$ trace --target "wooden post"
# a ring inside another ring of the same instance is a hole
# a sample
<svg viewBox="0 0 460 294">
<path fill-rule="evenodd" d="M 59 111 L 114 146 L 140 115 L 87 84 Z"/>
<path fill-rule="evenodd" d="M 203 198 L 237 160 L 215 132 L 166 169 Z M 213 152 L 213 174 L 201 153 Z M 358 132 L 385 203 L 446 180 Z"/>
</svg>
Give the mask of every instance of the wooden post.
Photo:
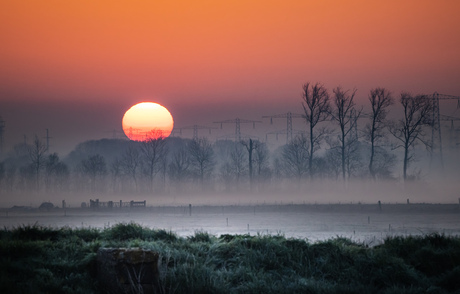
<svg viewBox="0 0 460 294">
<path fill-rule="evenodd" d="M 189 214 L 191 217 L 192 213 L 192 206 L 193 205 L 189 204 Z"/>
<path fill-rule="evenodd" d="M 380 213 L 382 211 L 381 202 L 379 199 L 378 204 Z"/>
</svg>

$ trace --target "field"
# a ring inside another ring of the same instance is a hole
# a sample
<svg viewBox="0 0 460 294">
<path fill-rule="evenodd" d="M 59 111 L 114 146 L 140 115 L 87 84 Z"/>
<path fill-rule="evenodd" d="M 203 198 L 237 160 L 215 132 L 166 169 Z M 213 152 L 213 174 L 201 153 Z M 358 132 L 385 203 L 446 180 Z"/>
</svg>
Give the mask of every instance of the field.
<svg viewBox="0 0 460 294">
<path fill-rule="evenodd" d="M 131 209 L 52 209 L 48 211 L 35 209 L 10 209 L 1 211 L 0 222 L 4 229 L 0 234 L 0 293 L 103 293 L 97 279 L 96 255 L 99 248 L 142 248 L 157 251 L 160 255 L 161 286 L 164 293 L 420 293 L 424 292 L 441 293 L 460 292 L 460 211 L 458 205 L 448 204 L 334 204 L 276 205 L 244 206 L 162 206 Z"/>
<path fill-rule="evenodd" d="M 448 235 L 460 235 L 460 206 L 455 204 L 382 204 L 379 208 L 377 204 L 303 204 L 290 205 L 260 204 L 261 205 L 201 206 L 156 206 L 134 209 L 125 208 L 121 209 L 54 209 L 47 211 L 35 209 L 23 210 L 0 210 L 0 226 L 10 228 L 26 225 L 36 225 L 55 228 L 67 227 L 72 228 L 93 228 L 104 229 L 119 223 L 127 223 L 134 222 L 151 229 L 163 229 L 184 237 L 193 235 L 197 230 L 218 236 L 223 234 L 280 235 L 290 238 L 308 239 L 310 242 L 327 240 L 339 236 L 371 246 L 379 244 L 385 237 L 394 236 L 424 235 L 434 233 Z"/>
</svg>

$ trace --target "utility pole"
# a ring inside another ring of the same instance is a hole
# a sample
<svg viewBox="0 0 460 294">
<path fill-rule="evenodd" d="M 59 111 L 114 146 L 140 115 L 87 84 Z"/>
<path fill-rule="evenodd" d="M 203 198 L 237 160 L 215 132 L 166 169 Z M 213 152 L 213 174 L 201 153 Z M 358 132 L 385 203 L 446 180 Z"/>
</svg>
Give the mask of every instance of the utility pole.
<svg viewBox="0 0 460 294">
<path fill-rule="evenodd" d="M 291 141 L 293 137 L 292 133 L 292 118 L 303 118 L 306 116 L 304 115 L 290 112 L 286 112 L 288 113 L 274 115 L 270 116 L 262 116 L 262 118 L 270 118 L 270 124 L 273 124 L 273 118 L 286 118 L 287 122 L 286 133 L 286 143 L 289 143 L 290 139 Z"/>
<path fill-rule="evenodd" d="M 255 128 L 255 123 L 261 123 L 261 121 L 251 120 L 249 120 L 237 118 L 235 119 L 226 120 L 214 122 L 215 123 L 220 123 L 221 125 L 221 130 L 222 128 L 224 123 L 234 123 L 236 128 L 235 129 L 235 140 L 238 142 L 242 141 L 241 140 L 241 135 L 240 124 L 243 123 L 251 123 L 253 124 L 253 128 Z"/>
</svg>

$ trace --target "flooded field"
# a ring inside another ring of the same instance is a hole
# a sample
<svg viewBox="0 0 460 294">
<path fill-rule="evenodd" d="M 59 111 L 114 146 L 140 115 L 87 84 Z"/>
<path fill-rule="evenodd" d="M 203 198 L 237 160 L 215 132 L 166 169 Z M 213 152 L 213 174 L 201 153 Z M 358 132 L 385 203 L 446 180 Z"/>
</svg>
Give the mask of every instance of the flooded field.
<svg viewBox="0 0 460 294">
<path fill-rule="evenodd" d="M 101 209 L 97 210 L 85 209 L 53 209 L 49 211 L 29 210 L 2 210 L 0 217 L 0 225 L 5 228 L 12 228 L 25 225 L 36 225 L 54 227 L 83 227 L 106 228 L 118 223 L 136 222 L 146 227 L 171 231 L 181 236 L 193 235 L 197 231 L 204 231 L 214 235 L 231 234 L 281 234 L 287 237 L 302 238 L 312 241 L 323 240 L 340 236 L 371 245 L 379 244 L 384 237 L 395 235 L 420 235 L 434 233 L 449 235 L 460 235 L 460 211 L 458 205 L 393 205 L 380 207 L 376 205 L 337 205 L 268 205 L 246 206 L 163 206 L 132 209 Z"/>
</svg>

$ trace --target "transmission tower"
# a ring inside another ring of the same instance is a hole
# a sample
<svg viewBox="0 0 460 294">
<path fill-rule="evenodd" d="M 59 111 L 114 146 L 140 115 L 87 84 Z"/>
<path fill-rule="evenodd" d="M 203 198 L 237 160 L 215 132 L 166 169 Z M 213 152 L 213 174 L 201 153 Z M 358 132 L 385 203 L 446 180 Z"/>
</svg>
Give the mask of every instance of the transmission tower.
<svg viewBox="0 0 460 294">
<path fill-rule="evenodd" d="M 276 118 L 285 118 L 287 119 L 286 138 L 286 143 L 289 143 L 290 140 L 292 140 L 292 118 L 304 118 L 305 116 L 301 114 L 291 113 L 293 112 L 286 112 L 288 113 L 274 115 L 270 116 L 262 116 L 262 118 L 270 118 L 270 123 L 273 124 L 273 119 Z"/>
<path fill-rule="evenodd" d="M 431 95 L 423 95 L 421 96 L 432 100 L 432 126 L 431 149 L 431 154 L 430 165 L 432 165 L 435 160 L 441 164 L 441 168 L 443 168 L 442 142 L 440 122 L 442 120 L 444 120 L 442 115 L 440 115 L 440 100 L 457 100 L 457 108 L 460 108 L 460 96 L 456 96 L 441 94 L 436 92 Z"/>
<path fill-rule="evenodd" d="M 4 136 L 5 122 L 1 116 L 0 117 L 0 154 L 3 154 L 3 150 Z"/>
<path fill-rule="evenodd" d="M 194 126 L 190 126 L 179 128 L 180 132 L 180 134 L 182 134 L 182 130 L 185 129 L 193 129 L 193 139 L 196 140 L 198 139 L 198 130 L 201 129 L 207 129 L 209 130 L 209 134 L 211 134 L 211 130 L 214 129 L 216 129 L 216 127 L 211 127 L 196 125 L 192 125 Z"/>
<path fill-rule="evenodd" d="M 49 130 L 47 127 L 46 132 L 46 136 L 44 137 L 46 140 L 46 151 L 49 152 L 50 140 L 52 137 L 49 136 Z"/>
<path fill-rule="evenodd" d="M 221 125 L 221 130 L 222 128 L 224 123 L 234 123 L 236 127 L 235 132 L 235 138 L 238 142 L 241 141 L 241 135 L 240 124 L 243 123 L 251 123 L 253 124 L 253 128 L 255 128 L 255 123 L 261 123 L 261 121 L 252 120 L 248 120 L 236 118 L 236 119 L 225 120 L 221 121 L 213 122 L 216 123 L 220 123 Z"/>
</svg>

